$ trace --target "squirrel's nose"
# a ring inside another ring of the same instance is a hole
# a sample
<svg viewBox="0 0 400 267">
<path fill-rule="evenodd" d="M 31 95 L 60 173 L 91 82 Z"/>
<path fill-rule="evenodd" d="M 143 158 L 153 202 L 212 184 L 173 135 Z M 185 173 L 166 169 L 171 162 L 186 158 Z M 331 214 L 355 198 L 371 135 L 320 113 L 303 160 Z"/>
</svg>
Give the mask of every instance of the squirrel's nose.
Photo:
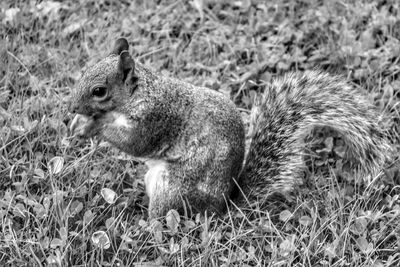
<svg viewBox="0 0 400 267">
<path fill-rule="evenodd" d="M 68 111 L 71 113 L 76 113 L 76 112 L 78 108 L 76 104 L 75 104 L 71 101 L 70 100 L 68 107 Z"/>
</svg>

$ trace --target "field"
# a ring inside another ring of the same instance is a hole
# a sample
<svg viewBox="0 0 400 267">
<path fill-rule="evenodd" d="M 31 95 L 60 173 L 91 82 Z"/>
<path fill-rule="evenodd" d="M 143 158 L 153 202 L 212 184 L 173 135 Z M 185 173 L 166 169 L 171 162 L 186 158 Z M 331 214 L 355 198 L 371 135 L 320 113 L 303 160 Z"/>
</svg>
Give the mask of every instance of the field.
<svg viewBox="0 0 400 267">
<path fill-rule="evenodd" d="M 83 68 L 96 62 L 108 54 L 117 38 L 123 36 L 129 40 L 135 59 L 167 75 L 175 76 L 192 83 L 216 89 L 230 97 L 237 104 L 246 122 L 254 96 L 272 80 L 288 71 L 301 71 L 317 68 L 346 77 L 350 83 L 364 91 L 382 115 L 382 125 L 390 138 L 396 153 L 400 151 L 400 2 L 396 0 L 359 1 L 285 0 L 259 1 L 255 0 L 129 1 L 21 1 L 2 0 L 0 7 L 0 266 L 400 266 L 400 170 L 398 161 L 384 167 L 384 172 L 372 185 L 336 184 L 332 178 L 316 187 L 301 193 L 293 204 L 266 210 L 253 210 L 249 216 L 231 205 L 228 214 L 221 218 L 208 214 L 186 219 L 172 211 L 163 220 L 147 221 L 147 204 L 142 177 L 146 168 L 103 142 L 92 141 L 78 142 L 68 134 L 68 124 L 74 116 L 66 111 L 71 90 L 75 87 Z"/>
</svg>

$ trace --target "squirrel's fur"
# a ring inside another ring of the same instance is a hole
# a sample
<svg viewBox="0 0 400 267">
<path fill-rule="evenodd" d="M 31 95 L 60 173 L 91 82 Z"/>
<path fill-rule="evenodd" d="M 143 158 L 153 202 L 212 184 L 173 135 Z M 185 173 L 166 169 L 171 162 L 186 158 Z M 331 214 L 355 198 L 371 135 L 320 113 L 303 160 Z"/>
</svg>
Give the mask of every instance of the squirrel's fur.
<svg viewBox="0 0 400 267">
<path fill-rule="evenodd" d="M 84 115 L 89 118 L 82 134 L 86 136 L 98 135 L 121 150 L 135 157 L 142 158 L 149 168 L 145 178 L 146 189 L 150 200 L 149 212 L 152 217 L 163 215 L 171 208 L 181 210 L 187 202 L 196 212 L 206 208 L 217 212 L 223 210 L 234 186 L 233 178 L 238 176 L 244 158 L 244 127 L 239 113 L 233 104 L 220 93 L 204 88 L 199 88 L 179 80 L 161 76 L 130 60 L 129 54 L 123 51 L 128 49 L 127 42 L 120 41 L 114 53 L 85 71 L 72 97 L 71 111 Z M 109 96 L 99 99 L 92 97 L 92 90 L 97 87 L 107 88 Z M 125 127 L 127 121 L 130 127 Z"/>
<path fill-rule="evenodd" d="M 294 185 L 301 182 L 301 177 L 306 164 L 304 158 L 307 137 L 314 128 L 329 127 L 340 134 L 348 147 L 346 154 L 351 160 L 355 175 L 361 179 L 368 179 L 377 175 L 387 157 L 389 146 L 377 123 L 377 114 L 364 98 L 341 79 L 317 72 L 307 72 L 303 74 L 291 74 L 274 82 L 256 102 L 252 111 L 252 140 L 245 165 L 242 170 L 244 152 L 244 127 L 239 113 L 232 102 L 219 93 L 209 89 L 197 87 L 177 79 L 165 77 L 146 68 L 133 60 L 129 54 L 127 41 L 122 38 L 117 41 L 112 54 L 86 70 L 72 96 L 70 111 L 80 114 L 75 117 L 70 129 L 84 137 L 98 136 L 125 152 L 144 161 L 150 167 L 145 177 L 146 190 L 150 200 L 149 211 L 151 217 L 163 216 L 170 209 L 182 210 L 191 207 L 196 211 L 210 210 L 216 212 L 223 211 L 237 180 L 241 190 L 249 198 L 259 199 L 271 192 L 287 192 L 293 189 Z"/>
<path fill-rule="evenodd" d="M 379 174 L 385 162 L 389 160 L 390 150 L 389 144 L 381 128 L 378 124 L 379 117 L 374 108 L 359 91 L 348 84 L 342 77 L 316 71 L 309 71 L 302 73 L 291 73 L 280 79 L 275 80 L 255 102 L 251 114 L 251 142 L 245 165 L 239 179 L 240 187 L 248 199 L 256 199 L 262 202 L 269 193 L 281 193 L 290 192 L 294 186 L 302 183 L 306 166 L 305 156 L 315 151 L 309 151 L 310 135 L 315 130 L 326 128 L 336 133 L 347 148 L 341 160 L 350 166 L 349 170 L 354 180 L 360 180 L 369 183 Z"/>
</svg>

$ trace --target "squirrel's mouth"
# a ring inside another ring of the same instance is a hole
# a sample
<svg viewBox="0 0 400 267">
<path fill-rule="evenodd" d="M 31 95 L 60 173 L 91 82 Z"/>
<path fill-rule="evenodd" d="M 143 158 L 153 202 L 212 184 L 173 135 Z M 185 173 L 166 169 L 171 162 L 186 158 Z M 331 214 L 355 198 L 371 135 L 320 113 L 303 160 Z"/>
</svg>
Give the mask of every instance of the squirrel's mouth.
<svg viewBox="0 0 400 267">
<path fill-rule="evenodd" d="M 99 111 L 101 112 L 97 112 L 91 115 L 92 116 L 86 116 L 92 119 L 93 120 L 98 120 L 105 116 L 106 112 L 104 111 Z"/>
<path fill-rule="evenodd" d="M 74 135 L 79 137 L 83 137 L 87 136 L 89 131 L 95 120 L 90 116 L 80 114 L 76 114 L 71 123 L 69 129 L 71 135 Z"/>
</svg>

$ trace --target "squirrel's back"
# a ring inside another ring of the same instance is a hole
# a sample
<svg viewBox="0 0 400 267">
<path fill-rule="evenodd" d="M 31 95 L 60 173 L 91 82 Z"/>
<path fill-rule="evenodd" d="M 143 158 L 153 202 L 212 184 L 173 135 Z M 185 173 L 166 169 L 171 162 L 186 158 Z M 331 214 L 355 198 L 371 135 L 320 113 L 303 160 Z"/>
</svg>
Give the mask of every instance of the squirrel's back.
<svg viewBox="0 0 400 267">
<path fill-rule="evenodd" d="M 361 93 L 347 83 L 342 77 L 316 71 L 309 71 L 302 73 L 292 73 L 274 81 L 256 101 L 252 110 L 250 134 L 252 138 L 245 165 L 239 178 L 239 184 L 242 190 L 249 199 L 257 199 L 262 201 L 268 194 L 276 192 L 283 193 L 291 191 L 295 185 L 301 184 L 306 171 L 315 167 L 312 160 L 317 152 L 325 149 L 326 155 L 342 160 L 343 166 L 355 179 L 370 182 L 380 171 L 388 157 L 390 148 L 387 139 L 378 124 L 379 118 L 378 114 L 373 107 Z M 319 147 L 317 138 L 324 139 L 324 131 L 332 144 L 324 148 Z"/>
</svg>

